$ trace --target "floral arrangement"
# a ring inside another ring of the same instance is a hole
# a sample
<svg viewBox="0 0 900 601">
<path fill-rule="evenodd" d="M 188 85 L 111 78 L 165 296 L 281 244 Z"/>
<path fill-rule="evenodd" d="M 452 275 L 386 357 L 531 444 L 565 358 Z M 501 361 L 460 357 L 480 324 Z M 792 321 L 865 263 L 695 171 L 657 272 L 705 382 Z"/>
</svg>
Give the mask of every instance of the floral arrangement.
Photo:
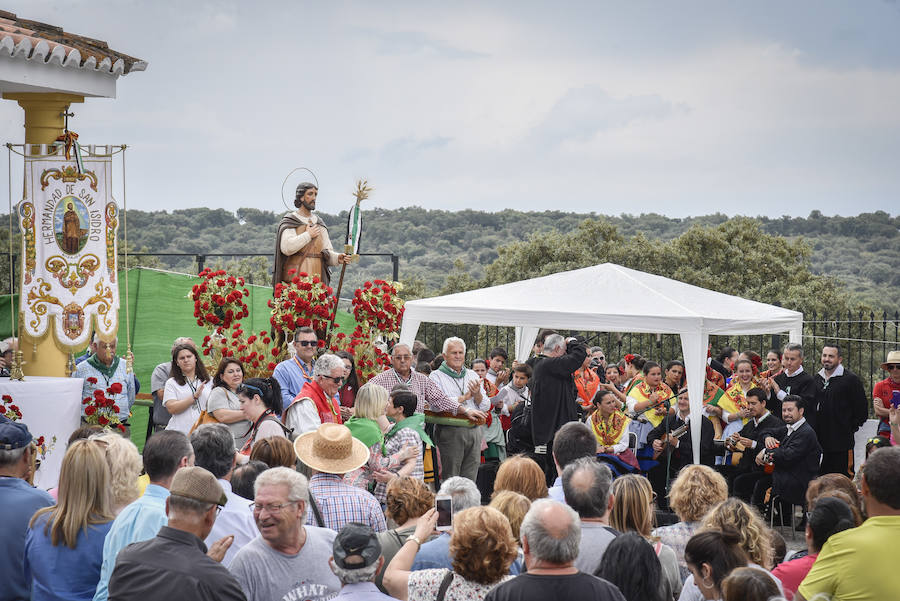
<svg viewBox="0 0 900 601">
<path fill-rule="evenodd" d="M 274 298 L 268 302 L 272 312 L 270 322 L 276 330 L 291 332 L 299 327 L 308 326 L 317 331 L 326 331 L 334 318 L 337 300 L 333 295 L 333 290 L 317 276 L 310 277 L 305 271 L 294 275 L 295 271 L 290 269 L 289 274 L 293 276 L 289 283 L 277 283 L 274 289 Z"/>
<path fill-rule="evenodd" d="M 387 282 L 383 280 L 366 281 L 362 288 L 356 290 L 352 301 L 353 313 L 356 320 L 364 329 L 377 330 L 384 339 L 395 339 L 399 337 L 399 331 L 403 314 L 403 300 L 398 296 L 402 286 L 399 282 Z"/>
<path fill-rule="evenodd" d="M 210 358 L 214 364 L 213 371 L 223 357 L 233 357 L 239 360 L 243 366 L 245 378 L 270 376 L 277 363 L 287 358 L 288 353 L 284 344 L 279 345 L 274 343 L 269 333 L 264 331 L 244 337 L 245 332 L 237 326 L 230 334 L 220 332 L 205 336 L 202 345 L 202 353 Z"/>
<path fill-rule="evenodd" d="M 201 282 L 192 287 L 191 296 L 194 302 L 194 315 L 200 327 L 229 329 L 242 318 L 249 316 L 249 311 L 242 299 L 249 294 L 243 278 L 229 275 L 223 270 L 212 270 L 207 268 L 200 272 Z"/>
<path fill-rule="evenodd" d="M 397 282 L 387 282 L 382 280 L 366 281 L 363 286 L 355 291 L 352 301 L 353 314 L 358 324 L 352 334 L 337 333 L 333 338 L 330 347 L 332 351 L 345 350 L 353 355 L 358 380 L 361 384 L 390 366 L 390 357 L 376 345 L 377 341 L 396 339 L 403 313 L 403 302 L 398 295 L 401 285 Z"/>
<path fill-rule="evenodd" d="M 371 332 L 367 335 L 360 326 L 357 326 L 353 333 L 349 336 L 343 333 L 337 333 L 333 338 L 329 349 L 333 352 L 341 350 L 349 352 L 353 357 L 358 382 L 362 385 L 372 377 L 390 367 L 390 357 L 375 345 L 375 340 L 371 337 Z"/>
<path fill-rule="evenodd" d="M 122 432 L 127 431 L 118 416 L 120 409 L 112 398 L 108 398 L 106 394 L 114 396 L 122 393 L 123 388 L 121 383 L 113 382 L 105 391 L 101 388 L 95 389 L 93 395 L 83 399 L 85 421 L 90 424 L 96 424 L 108 429 L 116 428 Z M 89 377 L 85 380 L 94 386 L 98 383 L 97 377 Z"/>
<path fill-rule="evenodd" d="M 4 415 L 8 419 L 12 421 L 18 421 L 22 419 L 23 415 L 19 407 L 13 403 L 13 399 L 10 394 L 2 395 L 2 404 L 0 404 L 0 415 Z M 56 442 L 55 435 L 48 444 L 43 435 L 34 438 L 34 443 L 43 460 L 46 456 L 53 448 Z"/>
</svg>

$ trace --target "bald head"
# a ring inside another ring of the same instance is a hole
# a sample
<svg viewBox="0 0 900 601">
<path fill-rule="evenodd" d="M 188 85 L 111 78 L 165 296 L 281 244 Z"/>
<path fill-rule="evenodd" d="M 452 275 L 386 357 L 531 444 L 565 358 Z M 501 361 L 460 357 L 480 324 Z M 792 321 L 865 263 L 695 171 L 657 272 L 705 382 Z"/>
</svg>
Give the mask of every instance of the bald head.
<svg viewBox="0 0 900 601">
<path fill-rule="evenodd" d="M 548 499 L 539 499 L 532 504 L 524 519 L 520 528 L 520 533 L 526 548 L 526 555 L 532 559 L 550 564 L 561 565 L 570 564 L 578 555 L 581 532 L 581 523 L 577 514 L 567 505 Z"/>
<path fill-rule="evenodd" d="M 592 458 L 581 458 L 569 464 L 564 470 L 561 478 L 566 503 L 582 518 L 602 518 L 607 513 L 610 503 L 610 491 L 612 480 L 612 473 L 608 467 Z"/>
</svg>

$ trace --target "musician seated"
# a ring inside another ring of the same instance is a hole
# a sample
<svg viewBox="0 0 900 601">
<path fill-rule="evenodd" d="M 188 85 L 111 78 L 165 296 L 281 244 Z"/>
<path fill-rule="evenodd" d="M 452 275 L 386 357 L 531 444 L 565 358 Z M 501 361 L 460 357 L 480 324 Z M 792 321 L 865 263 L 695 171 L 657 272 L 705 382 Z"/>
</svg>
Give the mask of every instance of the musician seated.
<svg viewBox="0 0 900 601">
<path fill-rule="evenodd" d="M 594 409 L 587 421 L 597 441 L 597 454 L 598 460 L 608 463 L 615 475 L 639 471 L 639 464 L 632 450 L 628 448 L 630 420 L 621 409 L 616 395 L 608 390 L 600 389 L 593 398 Z"/>
<path fill-rule="evenodd" d="M 671 400 L 674 396 L 673 392 L 662 380 L 662 372 L 660 364 L 650 361 L 646 361 L 643 368 L 643 378 L 629 389 L 626 399 L 627 411 L 635 418 L 631 424 L 630 429 L 638 436 L 638 448 L 642 448 L 648 445 L 647 437 L 650 430 L 662 422 L 663 417 L 668 413 L 668 405 L 663 402 Z"/>
<path fill-rule="evenodd" d="M 779 440 L 769 436 L 764 443 L 766 447 L 757 454 L 756 461 L 758 465 L 772 464 L 774 469 L 772 475 L 772 494 L 780 497 L 782 504 L 805 505 L 805 495 L 809 482 L 817 476 L 820 458 L 822 451 L 813 428 L 807 422 L 804 416 L 806 405 L 805 399 L 797 395 L 787 395 L 782 401 L 782 418 L 786 425 L 786 432 L 783 438 Z"/>
<path fill-rule="evenodd" d="M 771 484 L 771 478 L 766 479 L 767 473 L 763 466 L 757 464 L 755 460 L 757 455 L 765 446 L 765 439 L 771 437 L 780 441 L 786 433 L 786 427 L 783 421 L 769 411 L 766 406 L 767 392 L 760 388 L 752 388 L 747 393 L 746 398 L 751 417 L 743 428 L 726 439 L 726 447 L 736 455 L 740 452 L 740 458 L 731 473 L 731 478 L 733 494 L 746 502 L 760 506 L 766 490 Z"/>
<path fill-rule="evenodd" d="M 647 444 L 652 447 L 654 459 L 659 463 L 647 473 L 661 506 L 665 501 L 666 479 L 673 478 L 682 467 L 693 463 L 692 436 L 690 426 L 690 403 L 687 388 L 683 388 L 678 394 L 675 414 L 667 415 L 661 423 L 650 431 L 647 438 Z M 712 467 L 715 463 L 714 427 L 709 418 L 704 416 L 701 423 L 700 463 Z"/>
</svg>

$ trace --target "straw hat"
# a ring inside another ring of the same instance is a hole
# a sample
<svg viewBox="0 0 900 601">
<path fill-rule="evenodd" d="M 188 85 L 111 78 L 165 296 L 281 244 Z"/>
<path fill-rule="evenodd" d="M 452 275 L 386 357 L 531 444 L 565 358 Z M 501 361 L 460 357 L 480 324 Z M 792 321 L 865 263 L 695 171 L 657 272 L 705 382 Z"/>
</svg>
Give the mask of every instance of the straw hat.
<svg viewBox="0 0 900 601">
<path fill-rule="evenodd" d="M 344 425 L 332 423 L 324 423 L 316 430 L 303 434 L 294 441 L 295 452 L 299 459 L 316 471 L 333 474 L 344 474 L 360 467 L 368 461 L 370 453 L 364 443 L 353 437 L 350 430 Z"/>
<path fill-rule="evenodd" d="M 887 357 L 885 362 L 880 365 L 882 370 L 888 371 L 888 364 L 900 364 L 900 350 L 893 350 L 888 353 Z"/>
</svg>

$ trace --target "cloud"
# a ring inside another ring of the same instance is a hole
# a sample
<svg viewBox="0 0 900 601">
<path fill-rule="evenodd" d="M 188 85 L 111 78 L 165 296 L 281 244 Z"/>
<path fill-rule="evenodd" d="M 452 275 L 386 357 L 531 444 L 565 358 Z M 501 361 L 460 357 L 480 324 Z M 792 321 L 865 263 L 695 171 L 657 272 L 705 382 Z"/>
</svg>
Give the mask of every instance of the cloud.
<svg viewBox="0 0 900 601">
<path fill-rule="evenodd" d="M 614 98 L 603 88 L 596 86 L 586 86 L 569 89 L 551 109 L 544 120 L 531 132 L 537 139 L 556 144 L 570 140 L 586 142 L 601 132 L 624 128 L 637 122 L 656 121 L 663 121 L 679 114 L 689 113 L 689 107 L 683 103 L 673 103 L 656 94 L 643 95 Z"/>
<path fill-rule="evenodd" d="M 467 60 L 485 58 L 487 54 L 469 49 L 463 48 L 441 40 L 420 31 L 398 31 L 382 32 L 369 30 L 366 33 L 377 40 L 376 50 L 379 54 L 391 56 L 410 55 L 419 55 L 425 57 L 458 60 Z"/>
</svg>

